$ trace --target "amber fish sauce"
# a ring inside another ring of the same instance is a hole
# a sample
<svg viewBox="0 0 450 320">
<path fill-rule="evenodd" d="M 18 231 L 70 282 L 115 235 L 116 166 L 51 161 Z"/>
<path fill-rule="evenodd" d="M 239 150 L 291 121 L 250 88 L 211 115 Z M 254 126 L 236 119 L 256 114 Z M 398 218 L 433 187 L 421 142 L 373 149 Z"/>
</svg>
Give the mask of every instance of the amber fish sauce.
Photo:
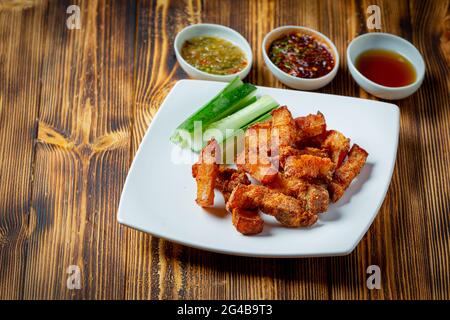
<svg viewBox="0 0 450 320">
<path fill-rule="evenodd" d="M 381 49 L 373 49 L 364 52 L 357 57 L 355 65 L 359 72 L 372 81 L 378 84 L 389 87 L 400 87 L 412 84 L 416 79 L 416 72 L 411 62 L 401 55 L 393 51 Z"/>
</svg>

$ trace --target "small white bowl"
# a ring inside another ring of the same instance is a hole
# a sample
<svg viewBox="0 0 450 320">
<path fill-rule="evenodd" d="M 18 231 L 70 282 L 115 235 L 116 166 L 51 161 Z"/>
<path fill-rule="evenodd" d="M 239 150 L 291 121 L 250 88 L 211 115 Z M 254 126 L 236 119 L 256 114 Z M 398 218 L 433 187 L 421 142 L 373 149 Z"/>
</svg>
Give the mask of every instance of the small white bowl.
<svg viewBox="0 0 450 320">
<path fill-rule="evenodd" d="M 411 95 L 420 87 L 423 81 L 425 73 L 425 63 L 419 51 L 408 41 L 400 37 L 386 33 L 377 33 L 369 33 L 359 36 L 352 40 L 347 49 L 347 61 L 350 72 L 355 81 L 366 91 L 377 97 L 388 100 L 393 100 L 402 99 Z M 410 85 L 399 87 L 389 87 L 378 84 L 368 79 L 358 71 L 355 65 L 357 57 L 362 53 L 371 49 L 382 49 L 394 51 L 398 53 L 410 61 L 416 72 L 416 80 Z"/>
<path fill-rule="evenodd" d="M 339 55 L 335 46 L 331 40 L 320 32 L 309 28 L 298 26 L 283 26 L 274 29 L 271 31 L 264 37 L 262 45 L 262 52 L 264 60 L 269 69 L 277 79 L 289 87 L 302 90 L 315 90 L 323 87 L 333 80 L 337 73 L 339 66 Z M 330 72 L 323 76 L 318 78 L 301 78 L 290 75 L 279 69 L 270 59 L 268 55 L 268 51 L 272 42 L 285 35 L 293 32 L 297 32 L 313 36 L 317 40 L 321 43 L 326 46 L 329 51 L 333 56 L 335 63 L 334 67 Z"/>
<path fill-rule="evenodd" d="M 174 43 L 174 48 L 177 60 L 184 71 L 191 77 L 196 79 L 228 82 L 238 76 L 242 79 L 247 76 L 252 66 L 253 58 L 251 47 L 245 38 L 238 32 L 230 28 L 221 25 L 213 24 L 194 24 L 185 28 L 177 34 Z M 187 62 L 181 55 L 181 50 L 184 42 L 195 37 L 199 37 L 200 36 L 209 36 L 221 38 L 227 40 L 241 49 L 246 56 L 247 62 L 247 66 L 242 70 L 236 73 L 228 75 L 217 75 L 204 72 L 196 68 Z"/>
</svg>

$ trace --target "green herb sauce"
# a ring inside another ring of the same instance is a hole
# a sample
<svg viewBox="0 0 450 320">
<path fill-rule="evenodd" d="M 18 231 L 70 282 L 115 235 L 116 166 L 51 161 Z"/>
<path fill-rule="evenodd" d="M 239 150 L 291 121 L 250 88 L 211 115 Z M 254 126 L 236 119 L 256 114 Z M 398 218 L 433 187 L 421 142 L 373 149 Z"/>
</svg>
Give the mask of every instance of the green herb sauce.
<svg viewBox="0 0 450 320">
<path fill-rule="evenodd" d="M 200 70 L 211 74 L 224 75 L 234 74 L 242 70 L 246 67 L 248 62 L 244 53 L 241 49 L 230 42 L 221 38 L 206 36 L 202 36 L 200 37 L 196 37 L 186 41 L 183 45 L 181 51 L 182 57 L 191 65 Z"/>
</svg>

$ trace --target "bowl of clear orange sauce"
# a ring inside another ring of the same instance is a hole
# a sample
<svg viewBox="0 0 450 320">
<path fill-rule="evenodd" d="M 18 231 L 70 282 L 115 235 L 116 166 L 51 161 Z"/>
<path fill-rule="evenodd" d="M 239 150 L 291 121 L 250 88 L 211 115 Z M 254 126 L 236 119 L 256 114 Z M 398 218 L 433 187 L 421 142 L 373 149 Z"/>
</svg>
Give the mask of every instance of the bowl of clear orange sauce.
<svg viewBox="0 0 450 320">
<path fill-rule="evenodd" d="M 425 64 L 422 56 L 415 46 L 403 38 L 391 34 L 383 33 L 368 33 L 355 38 L 350 44 L 347 49 L 347 62 L 350 73 L 354 79 L 364 90 L 377 97 L 388 100 L 396 100 L 405 98 L 416 92 L 422 84 L 425 73 Z"/>
</svg>

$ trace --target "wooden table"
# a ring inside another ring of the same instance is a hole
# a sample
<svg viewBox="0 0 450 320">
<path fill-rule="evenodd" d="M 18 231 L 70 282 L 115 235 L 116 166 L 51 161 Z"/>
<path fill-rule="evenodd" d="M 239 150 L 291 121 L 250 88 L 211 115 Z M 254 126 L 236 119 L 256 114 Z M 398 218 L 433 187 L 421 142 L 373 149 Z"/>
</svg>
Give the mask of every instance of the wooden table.
<svg viewBox="0 0 450 320">
<path fill-rule="evenodd" d="M 368 0 L 340 1 L 105 1 L 5 0 L 0 6 L 0 298 L 52 299 L 388 299 L 449 298 L 450 286 L 449 240 L 450 186 L 450 111 L 449 100 L 450 22 L 449 1 L 390 1 Z M 162 101 L 176 81 L 187 77 L 176 62 L 172 47 L 175 34 L 190 23 L 211 22 L 230 26 L 244 35 L 252 46 L 255 59 L 248 81 L 259 85 L 283 87 L 266 69 L 259 49 L 264 35 L 274 27 L 288 24 L 308 26 L 322 31 L 334 41 L 341 55 L 341 68 L 335 80 L 321 92 L 375 99 L 360 89 L 351 78 L 344 58 L 347 45 L 356 36 L 366 32 L 367 7 L 372 4 L 381 6 L 382 31 L 397 34 L 412 42 L 424 55 L 427 71 L 425 81 L 417 94 L 397 103 L 401 110 L 401 130 L 396 166 L 387 196 L 374 223 L 354 252 L 344 257 L 305 259 L 264 259 L 237 257 L 206 252 L 177 245 L 119 225 L 116 220 L 119 198 L 131 161 L 146 130 Z M 366 286 L 368 265 L 379 265 L 381 270 L 381 290 L 369 290 Z M 66 9 L 72 4 L 80 5 L 81 29 L 68 30 Z M 69 290 L 67 286 L 69 265 L 79 266 L 81 274 L 80 290 Z"/>
</svg>

